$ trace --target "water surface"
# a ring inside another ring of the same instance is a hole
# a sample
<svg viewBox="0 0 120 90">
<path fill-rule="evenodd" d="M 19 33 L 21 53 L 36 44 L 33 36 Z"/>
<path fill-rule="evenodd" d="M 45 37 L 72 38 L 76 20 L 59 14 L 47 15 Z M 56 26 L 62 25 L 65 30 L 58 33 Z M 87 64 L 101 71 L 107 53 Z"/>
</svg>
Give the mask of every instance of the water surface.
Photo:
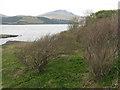
<svg viewBox="0 0 120 90">
<path fill-rule="evenodd" d="M 2 34 L 6 34 L 19 35 L 18 37 L 6 38 L 2 38 L 0 41 L 0 45 L 6 43 L 8 41 L 33 41 L 38 39 L 42 37 L 43 36 L 47 35 L 48 34 L 54 34 L 67 30 L 67 25 L 65 24 L 53 24 L 55 25 L 51 24 L 46 24 L 44 25 L 0 25 L 0 28 L 2 28 L 2 32 L 0 32 Z"/>
</svg>

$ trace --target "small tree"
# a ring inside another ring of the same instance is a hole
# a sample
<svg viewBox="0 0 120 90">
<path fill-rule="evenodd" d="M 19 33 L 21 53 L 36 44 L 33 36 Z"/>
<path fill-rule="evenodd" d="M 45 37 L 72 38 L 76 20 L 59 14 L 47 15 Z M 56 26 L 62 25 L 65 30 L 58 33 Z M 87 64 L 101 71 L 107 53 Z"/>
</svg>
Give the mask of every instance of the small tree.
<svg viewBox="0 0 120 90">
<path fill-rule="evenodd" d="M 69 25 L 68 26 L 69 31 L 70 30 L 74 30 L 80 27 L 80 18 L 79 17 L 76 17 L 72 18 L 72 19 Z"/>
<path fill-rule="evenodd" d="M 91 23 L 92 18 L 91 20 L 91 18 L 93 17 L 89 16 L 93 14 L 93 11 L 89 9 L 87 10 L 84 12 L 83 11 L 85 20 L 85 26 L 86 26 Z"/>
<path fill-rule="evenodd" d="M 56 49 L 54 43 L 54 41 L 56 38 L 55 34 L 54 36 L 46 35 L 46 36 L 37 41 L 34 42 L 30 44 L 26 44 L 26 46 L 25 46 L 18 52 L 16 54 L 18 58 L 22 63 L 26 65 L 32 69 L 34 69 L 36 71 L 41 72 L 46 65 L 50 60 L 55 58 L 57 53 L 56 54 Z"/>
</svg>

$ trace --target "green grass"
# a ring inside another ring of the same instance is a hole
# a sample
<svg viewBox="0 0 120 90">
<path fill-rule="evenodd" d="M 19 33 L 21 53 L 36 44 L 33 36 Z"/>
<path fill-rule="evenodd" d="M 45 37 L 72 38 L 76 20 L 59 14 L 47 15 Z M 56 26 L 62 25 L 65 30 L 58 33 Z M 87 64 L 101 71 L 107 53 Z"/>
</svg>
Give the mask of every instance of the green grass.
<svg viewBox="0 0 120 90">
<path fill-rule="evenodd" d="M 114 85 L 118 83 L 118 78 L 120 78 L 119 74 L 118 76 L 120 69 L 119 71 L 120 68 L 118 67 L 120 63 L 117 61 L 118 62 L 114 62 L 112 66 L 112 68 L 107 76 L 102 77 L 99 82 L 100 85 L 105 86 L 110 86 L 111 84 L 111 87 L 116 87 L 118 86 Z"/>
<path fill-rule="evenodd" d="M 20 44 L 15 44 L 11 45 L 3 46 L 2 67 L 3 71 L 2 72 L 3 78 L 2 76 L 3 82 L 2 84 L 4 88 L 76 88 L 95 87 L 117 87 L 112 83 L 116 83 L 117 76 L 116 71 L 117 71 L 116 69 L 117 65 L 115 63 L 109 75 L 106 76 L 101 78 L 101 80 L 97 82 L 89 81 L 93 79 L 93 76 L 89 73 L 89 69 L 87 65 L 86 61 L 83 57 L 79 56 L 69 56 L 56 59 L 52 61 L 47 65 L 46 66 L 43 71 L 39 73 L 34 71 L 30 69 L 26 66 L 20 63 L 17 59 L 14 51 L 18 49 L 18 47 L 14 47 Z"/>
<path fill-rule="evenodd" d="M 76 57 L 71 57 L 68 59 L 58 59 L 53 61 L 47 65 L 43 72 L 39 73 L 38 76 L 37 76 L 29 81 L 30 82 L 23 83 L 17 86 L 18 87 L 23 87 L 25 88 L 30 87 L 34 87 L 49 88 L 70 88 L 68 87 L 73 88 L 79 88 L 83 86 L 81 83 L 83 79 L 82 78 L 82 73 L 86 72 L 87 70 L 87 66 L 86 68 L 84 60 L 80 57 L 74 56 Z"/>
<path fill-rule="evenodd" d="M 82 74 L 88 71 L 88 66 L 87 68 L 86 62 L 82 57 L 78 56 L 70 56 L 65 58 L 61 58 L 51 61 L 44 69 L 41 73 L 34 72 L 34 71 L 29 69 L 25 66 L 19 63 L 19 62 L 16 57 L 14 52 L 5 50 L 7 51 L 3 51 L 3 83 L 3 87 L 8 88 L 39 88 L 37 87 L 44 88 L 77 88 L 81 88 L 83 87 L 82 80 L 83 82 Z M 4 48 L 6 48 L 5 46 Z"/>
</svg>

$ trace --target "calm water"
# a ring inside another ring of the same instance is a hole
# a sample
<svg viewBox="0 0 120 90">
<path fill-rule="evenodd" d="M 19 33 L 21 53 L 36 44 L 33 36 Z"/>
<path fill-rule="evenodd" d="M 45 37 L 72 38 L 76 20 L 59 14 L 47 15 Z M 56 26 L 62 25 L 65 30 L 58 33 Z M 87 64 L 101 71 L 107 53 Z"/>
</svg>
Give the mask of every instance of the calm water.
<svg viewBox="0 0 120 90">
<path fill-rule="evenodd" d="M 1 39 L 0 41 L 0 45 L 6 43 L 8 41 L 33 41 L 38 39 L 42 37 L 43 36 L 47 35 L 48 34 L 53 34 L 61 32 L 67 30 L 67 25 L 63 25 L 59 24 L 58 26 L 58 24 L 54 25 L 50 24 L 52 25 L 2 25 L 1 24 L 0 29 L 2 28 L 2 32 L 0 32 L 2 34 L 6 34 L 19 35 L 18 37 L 6 38 Z"/>
</svg>

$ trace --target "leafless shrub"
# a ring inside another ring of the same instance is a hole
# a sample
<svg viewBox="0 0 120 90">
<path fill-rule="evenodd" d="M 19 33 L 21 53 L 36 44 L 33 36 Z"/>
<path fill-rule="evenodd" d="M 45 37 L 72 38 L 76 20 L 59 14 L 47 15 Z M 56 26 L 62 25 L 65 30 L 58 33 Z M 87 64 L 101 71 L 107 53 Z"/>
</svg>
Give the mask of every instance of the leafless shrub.
<svg viewBox="0 0 120 90">
<path fill-rule="evenodd" d="M 54 42 L 55 36 L 52 37 L 48 35 L 46 36 L 43 38 L 42 38 L 38 41 L 36 41 L 30 44 L 26 44 L 26 46 L 24 46 L 18 53 L 17 51 L 17 56 L 21 62 L 27 65 L 31 68 L 40 72 L 43 68 L 48 62 L 49 60 L 54 58 L 55 56 L 55 54 L 56 50 L 52 48 L 54 48 L 54 45 L 52 44 L 53 40 Z"/>
<path fill-rule="evenodd" d="M 78 37 L 80 44 L 81 42 L 84 48 L 85 49 L 84 54 L 86 57 L 88 61 L 88 63 L 90 67 L 91 71 L 96 77 L 98 79 L 102 76 L 107 75 L 110 70 L 113 63 L 116 60 L 117 56 L 117 49 L 118 51 L 117 45 L 118 41 L 117 32 L 117 19 L 113 18 L 112 19 L 106 18 L 107 19 L 103 19 L 97 22 L 86 27 L 83 27 L 80 31 L 79 29 L 79 33 Z"/>
<path fill-rule="evenodd" d="M 62 33 L 63 34 L 58 34 L 50 36 L 51 35 L 47 35 L 39 40 L 36 41 L 32 43 L 28 44 L 27 44 L 18 51 L 16 55 L 17 55 L 17 56 L 20 61 L 36 71 L 41 72 L 46 65 L 47 63 L 56 58 L 60 55 L 72 53 L 72 51 L 74 51 L 77 47 L 78 45 L 79 47 L 78 43 L 75 43 L 75 38 L 74 36 Z"/>
</svg>

